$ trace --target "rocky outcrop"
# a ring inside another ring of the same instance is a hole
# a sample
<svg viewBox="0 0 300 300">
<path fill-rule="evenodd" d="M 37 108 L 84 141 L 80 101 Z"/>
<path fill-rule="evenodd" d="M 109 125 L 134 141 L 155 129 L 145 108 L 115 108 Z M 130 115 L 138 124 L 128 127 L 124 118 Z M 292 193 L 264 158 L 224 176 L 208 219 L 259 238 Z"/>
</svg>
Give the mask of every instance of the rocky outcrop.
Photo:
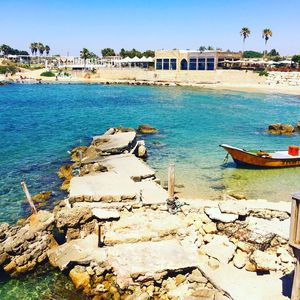
<svg viewBox="0 0 300 300">
<path fill-rule="evenodd" d="M 159 131 L 155 128 L 147 124 L 142 124 L 144 125 L 139 125 L 139 126 L 137 130 L 139 133 L 144 134 L 153 134 L 158 132 Z"/>
<path fill-rule="evenodd" d="M 277 123 L 275 124 L 270 124 L 268 128 L 268 133 L 273 134 L 285 134 L 289 135 L 295 132 L 295 127 L 289 124 L 283 124 Z"/>
</svg>

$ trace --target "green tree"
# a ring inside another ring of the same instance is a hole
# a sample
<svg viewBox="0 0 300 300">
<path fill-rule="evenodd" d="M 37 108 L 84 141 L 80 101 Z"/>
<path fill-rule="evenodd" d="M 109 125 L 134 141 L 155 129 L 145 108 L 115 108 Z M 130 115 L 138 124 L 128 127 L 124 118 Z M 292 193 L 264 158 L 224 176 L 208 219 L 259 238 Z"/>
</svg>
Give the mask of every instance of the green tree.
<svg viewBox="0 0 300 300">
<path fill-rule="evenodd" d="M 50 52 L 51 49 L 50 48 L 47 44 L 45 47 L 46 55 L 48 56 Z"/>
<path fill-rule="evenodd" d="M 240 32 L 240 34 L 243 38 L 243 49 L 242 53 L 244 53 L 245 43 L 246 39 L 250 36 L 251 32 L 249 28 L 247 27 L 243 27 Z"/>
<path fill-rule="evenodd" d="M 103 57 L 114 56 L 116 55 L 114 49 L 110 48 L 105 48 L 101 50 L 101 53 Z"/>
<path fill-rule="evenodd" d="M 80 59 L 81 57 L 84 61 L 84 67 L 86 70 L 86 60 L 90 58 L 90 52 L 87 48 L 83 48 L 80 52 Z"/>
<path fill-rule="evenodd" d="M 274 49 L 270 50 L 270 52 L 268 54 L 268 56 L 273 57 L 281 55 L 279 53 L 279 52 L 276 51 L 276 49 Z"/>
<path fill-rule="evenodd" d="M 300 65 L 300 55 L 294 55 L 292 58 L 292 62 L 299 65 L 298 66 Z"/>
<path fill-rule="evenodd" d="M 199 49 L 199 51 L 203 51 L 207 50 L 205 46 L 200 46 Z"/>
<path fill-rule="evenodd" d="M 214 50 L 214 47 L 210 46 L 209 47 L 208 45 L 207 50 Z"/>
<path fill-rule="evenodd" d="M 126 50 L 123 48 L 122 47 L 119 54 L 122 58 L 126 57 Z"/>
<path fill-rule="evenodd" d="M 0 46 L 0 52 L 4 53 L 2 54 L 4 55 L 8 55 L 10 51 L 11 47 L 5 44 L 4 44 Z"/>
<path fill-rule="evenodd" d="M 261 58 L 263 57 L 263 53 L 255 51 L 248 50 L 250 51 L 244 51 L 243 56 L 245 58 Z"/>
<path fill-rule="evenodd" d="M 271 29 L 267 28 L 265 28 L 262 33 L 262 37 L 265 41 L 265 49 L 264 56 L 266 56 L 267 52 L 267 43 L 270 38 L 271 36 L 272 38 L 272 34 L 273 34 Z"/>
<path fill-rule="evenodd" d="M 152 50 L 147 50 L 143 52 L 142 55 L 142 56 L 149 57 L 154 57 L 155 56 L 155 52 Z"/>
</svg>

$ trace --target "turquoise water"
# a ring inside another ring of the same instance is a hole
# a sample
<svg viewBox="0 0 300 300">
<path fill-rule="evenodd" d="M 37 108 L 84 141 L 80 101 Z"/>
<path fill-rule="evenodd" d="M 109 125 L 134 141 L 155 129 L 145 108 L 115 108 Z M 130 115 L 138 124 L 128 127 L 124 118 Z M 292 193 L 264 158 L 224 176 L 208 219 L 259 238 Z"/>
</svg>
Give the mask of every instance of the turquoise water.
<svg viewBox="0 0 300 300">
<path fill-rule="evenodd" d="M 0 134 L 1 138 L 0 157 L 0 221 L 13 222 L 28 213 L 28 208 L 23 199 L 20 181 L 25 180 L 31 193 L 50 190 L 54 192 L 52 199 L 47 203 L 46 208 L 65 195 L 59 189 L 60 181 L 55 174 L 60 165 L 68 160 L 68 150 L 77 145 L 89 143 L 92 136 L 101 133 L 108 127 L 121 125 L 135 128 L 142 123 L 149 123 L 159 129 L 159 134 L 144 137 L 149 150 L 149 162 L 157 171 L 163 183 L 166 179 L 166 170 L 170 162 L 176 163 L 176 182 L 185 186 L 181 191 L 183 196 L 193 198 L 217 198 L 224 192 L 232 191 L 245 193 L 249 198 L 264 198 L 276 201 L 289 199 L 289 193 L 299 189 L 300 168 L 273 170 L 253 170 L 237 169 L 232 162 L 225 169 L 222 164 L 225 153 L 218 145 L 224 143 L 251 149 L 286 149 L 289 144 L 299 144 L 300 135 L 288 136 L 271 136 L 264 132 L 269 123 L 280 122 L 295 123 L 300 117 L 300 98 L 295 96 L 213 91 L 193 88 L 166 87 L 126 86 L 84 85 L 56 85 L 9 85 L 0 87 Z"/>
<path fill-rule="evenodd" d="M 294 96 L 212 91 L 193 88 L 165 87 L 79 85 L 12 85 L 0 87 L 0 221 L 15 222 L 19 217 L 28 215 L 28 208 L 24 201 L 19 181 L 25 180 L 32 195 L 41 191 L 53 190 L 54 194 L 45 207 L 50 209 L 54 202 L 66 195 L 59 190 L 60 181 L 55 174 L 61 164 L 68 162 L 68 150 L 77 145 L 88 144 L 93 135 L 100 134 L 108 127 L 121 125 L 136 128 L 139 124 L 148 123 L 158 128 L 160 133 L 150 136 L 144 136 L 150 155 L 148 161 L 164 183 L 168 164 L 176 163 L 176 182 L 185 186 L 180 191 L 183 196 L 193 198 L 218 198 L 225 192 L 235 191 L 244 193 L 250 198 L 264 198 L 275 201 L 288 200 L 290 192 L 300 189 L 300 168 L 276 170 L 255 170 L 237 169 L 231 161 L 225 169 L 222 164 L 225 153 L 218 145 L 224 143 L 251 149 L 286 149 L 288 144 L 299 144 L 299 135 L 289 136 L 271 136 L 264 132 L 269 123 L 280 122 L 295 123 L 300 117 L 300 98 Z M 57 272 L 42 271 L 18 280 L 0 281 L 0 299 L 76 299 L 77 295 L 67 277 Z"/>
</svg>

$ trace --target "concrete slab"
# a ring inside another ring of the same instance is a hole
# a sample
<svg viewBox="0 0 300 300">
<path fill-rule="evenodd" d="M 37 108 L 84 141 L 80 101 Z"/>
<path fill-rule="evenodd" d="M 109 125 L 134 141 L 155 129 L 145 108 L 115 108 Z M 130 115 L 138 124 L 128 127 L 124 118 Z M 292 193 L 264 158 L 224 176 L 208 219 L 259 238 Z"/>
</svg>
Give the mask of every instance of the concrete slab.
<svg viewBox="0 0 300 300">
<path fill-rule="evenodd" d="M 106 260 L 106 253 L 102 248 L 98 248 L 98 238 L 96 234 L 92 234 L 83 239 L 71 240 L 71 241 L 60 246 L 56 248 L 52 249 L 47 252 L 48 257 L 51 264 L 52 265 L 59 268 L 60 270 L 64 270 L 68 268 L 72 263 L 86 264 L 96 259 L 100 263 Z"/>
<path fill-rule="evenodd" d="M 274 273 L 259 276 L 254 272 L 249 272 L 243 269 L 238 269 L 231 264 L 221 264 L 219 268 L 215 269 L 210 268 L 208 264 L 204 262 L 200 262 L 199 267 L 202 273 L 216 286 L 227 293 L 235 300 L 243 300 L 247 299 L 260 300 L 274 299 L 279 300 L 285 300 L 290 299 L 283 295 L 282 282 L 279 275 Z"/>
<path fill-rule="evenodd" d="M 133 180 L 126 176 L 121 175 L 113 172 L 103 172 L 91 175 L 87 175 L 82 177 L 72 177 L 70 184 L 70 190 L 69 197 L 70 201 L 102 201 L 106 202 L 125 201 L 132 200 L 136 199 L 136 193 L 137 189 Z"/>
<path fill-rule="evenodd" d="M 123 215 L 119 221 L 106 224 L 104 230 L 105 240 L 105 244 L 112 245 L 123 243 L 134 243 L 143 241 L 158 240 L 176 235 L 184 226 L 183 222 L 178 215 L 171 215 L 167 212 L 161 211 L 154 211 L 150 210 L 145 212 L 136 212 L 131 214 Z"/>
<path fill-rule="evenodd" d="M 92 145 L 96 146 L 97 150 L 104 153 L 122 153 L 122 152 L 130 147 L 134 141 L 136 137 L 136 133 L 134 132 L 117 132 L 119 133 L 111 134 L 107 134 L 93 137 Z"/>
<path fill-rule="evenodd" d="M 92 163 L 97 162 L 106 167 L 109 171 L 113 171 L 119 174 L 128 176 L 135 181 L 139 181 L 146 178 L 155 177 L 155 171 L 140 159 L 138 159 L 135 155 L 131 154 L 122 154 L 116 155 L 106 157 L 102 157 L 94 159 L 90 159 L 83 162 L 86 163 Z"/>
<path fill-rule="evenodd" d="M 132 244 L 122 244 L 110 247 L 107 253 L 109 265 L 112 265 L 117 276 L 117 283 L 121 286 L 126 286 L 132 283 L 132 277 L 136 278 L 136 281 L 142 281 L 146 278 L 156 278 L 161 275 L 166 271 L 173 271 L 183 269 L 196 267 L 199 262 L 200 257 L 194 250 L 187 247 L 182 246 L 178 241 L 173 239 L 174 240 L 167 240 L 155 242 L 143 242 Z"/>
<path fill-rule="evenodd" d="M 148 205 L 157 204 L 157 205 L 161 204 L 165 204 L 168 197 L 168 192 L 159 185 L 153 181 L 148 180 L 150 181 L 144 181 L 138 182 L 136 183 L 137 189 L 138 191 L 142 191 L 142 202 L 144 205 Z"/>
</svg>

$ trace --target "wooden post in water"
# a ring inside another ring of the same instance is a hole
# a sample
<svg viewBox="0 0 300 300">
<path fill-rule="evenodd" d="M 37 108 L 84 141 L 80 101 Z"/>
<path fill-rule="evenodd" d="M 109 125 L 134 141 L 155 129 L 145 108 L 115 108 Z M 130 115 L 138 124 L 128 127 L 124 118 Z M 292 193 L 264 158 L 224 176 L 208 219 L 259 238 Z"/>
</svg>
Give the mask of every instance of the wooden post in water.
<svg viewBox="0 0 300 300">
<path fill-rule="evenodd" d="M 289 243 L 293 250 L 295 258 L 297 260 L 294 273 L 294 277 L 293 284 L 291 300 L 299 300 L 300 298 L 300 193 L 294 193 L 292 196 L 291 217 L 290 224 L 290 230 Z"/>
<path fill-rule="evenodd" d="M 33 214 L 37 214 L 37 210 L 33 202 L 30 194 L 27 187 L 25 182 L 23 181 L 22 180 L 21 185 L 23 190 L 26 196 L 27 200 L 28 201 L 31 208 Z"/>
<path fill-rule="evenodd" d="M 173 198 L 174 197 L 175 183 L 175 166 L 174 164 L 170 164 L 168 170 L 168 193 L 169 198 Z"/>
</svg>

